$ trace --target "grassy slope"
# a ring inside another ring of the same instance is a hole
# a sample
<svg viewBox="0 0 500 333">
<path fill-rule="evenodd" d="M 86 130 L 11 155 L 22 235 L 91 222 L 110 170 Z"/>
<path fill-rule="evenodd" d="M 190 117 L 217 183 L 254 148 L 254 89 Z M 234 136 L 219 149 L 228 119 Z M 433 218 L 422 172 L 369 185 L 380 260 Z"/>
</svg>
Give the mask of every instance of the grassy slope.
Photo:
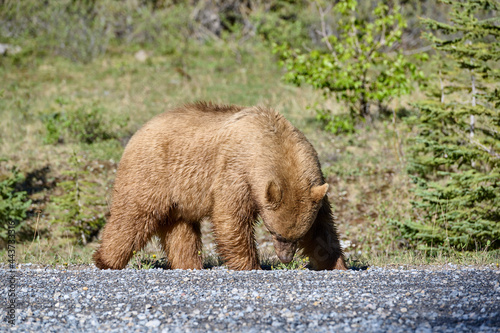
<svg viewBox="0 0 500 333">
<path fill-rule="evenodd" d="M 395 263 L 428 263 L 429 259 L 425 254 L 410 252 L 393 255 L 401 244 L 396 240 L 397 232 L 390 231 L 387 222 L 391 218 L 401 219 L 411 216 L 408 179 L 404 175 L 404 153 L 390 121 L 379 121 L 373 125 L 360 128 L 357 134 L 336 137 L 322 132 L 314 120 L 314 113 L 308 106 L 323 102 L 320 94 L 307 88 L 296 88 L 280 83 L 281 71 L 267 51 L 258 47 L 232 48 L 224 44 L 191 48 L 190 53 L 182 56 L 162 56 L 151 53 L 145 62 L 137 61 L 133 55 L 118 55 L 101 58 L 88 65 L 75 64 L 57 58 L 44 60 L 37 64 L 20 69 L 14 67 L 1 69 L 0 130 L 0 156 L 8 161 L 0 164 L 0 174 L 5 174 L 8 166 L 16 164 L 26 173 L 34 172 L 38 175 L 31 185 L 39 185 L 31 195 L 34 201 L 32 214 L 28 223 L 38 234 L 26 234 L 28 241 L 17 246 L 18 262 L 53 263 L 88 263 L 96 242 L 81 246 L 74 245 L 67 235 L 66 225 L 52 222 L 57 211 L 50 199 L 62 194 L 57 183 L 65 179 L 65 172 L 73 167 L 67 162 L 74 151 L 79 155 L 88 174 L 84 178 L 96 185 L 97 194 L 102 200 L 96 203 L 96 210 L 105 212 L 116 167 L 127 138 L 152 116 L 176 105 L 199 100 L 248 105 L 260 104 L 274 107 L 305 133 L 318 151 L 331 188 L 329 195 L 334 205 L 342 239 L 351 243 L 347 253 L 353 257 L 362 255 L 374 264 Z M 104 110 L 104 121 L 113 129 L 120 133 L 120 138 L 89 145 L 67 141 L 61 144 L 49 145 L 43 143 L 46 132 L 42 119 L 45 115 L 68 108 L 89 107 L 96 105 Z M 491 255 L 479 252 L 465 257 L 457 254 L 432 260 L 477 263 L 490 263 L 498 260 Z M 259 225 L 257 237 L 262 253 L 273 253 L 269 236 Z M 209 228 L 204 225 L 204 242 L 207 257 L 212 255 L 214 250 Z M 145 252 L 159 254 L 158 242 L 152 243 Z M 125 117 L 129 119 L 125 128 L 118 128 L 114 123 Z M 400 127 L 398 131 L 401 137 L 405 135 Z M 331 108 L 339 109 L 334 103 Z"/>
</svg>

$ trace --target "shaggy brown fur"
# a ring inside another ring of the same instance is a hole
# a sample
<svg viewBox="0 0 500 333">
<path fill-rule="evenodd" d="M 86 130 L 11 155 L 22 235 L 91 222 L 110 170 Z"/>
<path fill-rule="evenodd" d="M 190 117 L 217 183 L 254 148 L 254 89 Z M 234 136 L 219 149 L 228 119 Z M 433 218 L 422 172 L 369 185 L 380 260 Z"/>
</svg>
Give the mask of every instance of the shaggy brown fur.
<svg viewBox="0 0 500 333">
<path fill-rule="evenodd" d="M 271 110 L 257 107 L 220 106 L 209 103 L 197 103 L 179 108 L 159 115 L 147 123 L 132 137 L 123 154 L 115 182 L 110 217 L 102 233 L 102 244 L 94 256 L 96 266 L 102 269 L 123 269 L 130 260 L 133 252 L 142 249 L 153 235 L 158 235 L 172 268 L 202 269 L 200 221 L 208 217 L 212 222 L 218 250 L 231 270 L 260 269 L 254 235 L 254 223 L 259 215 L 273 238 L 276 252 L 281 261 L 286 263 L 291 261 L 297 248 L 301 248 L 315 269 L 346 269 L 326 192 L 329 186 L 324 181 L 316 152 L 305 136 L 279 114 Z"/>
</svg>

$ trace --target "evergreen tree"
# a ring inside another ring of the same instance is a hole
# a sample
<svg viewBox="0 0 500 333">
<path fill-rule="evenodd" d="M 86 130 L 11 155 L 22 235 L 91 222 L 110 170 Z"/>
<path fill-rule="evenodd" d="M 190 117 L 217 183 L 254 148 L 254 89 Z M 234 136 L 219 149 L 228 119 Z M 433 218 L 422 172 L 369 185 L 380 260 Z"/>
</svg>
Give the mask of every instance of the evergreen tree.
<svg viewBox="0 0 500 333">
<path fill-rule="evenodd" d="M 422 22 L 433 32 L 425 34 L 437 51 L 443 64 L 439 73 L 438 90 L 430 93 L 439 96 L 438 100 L 419 103 L 418 133 L 409 163 L 409 169 L 417 186 L 415 206 L 425 212 L 421 221 L 398 223 L 404 237 L 420 242 L 427 246 L 450 247 L 469 249 L 500 248 L 500 94 L 499 90 L 500 74 L 499 66 L 500 54 L 500 2 L 493 0 L 479 0 L 463 1 L 448 0 L 442 1 L 451 7 L 449 24 L 426 19 Z"/>
</svg>

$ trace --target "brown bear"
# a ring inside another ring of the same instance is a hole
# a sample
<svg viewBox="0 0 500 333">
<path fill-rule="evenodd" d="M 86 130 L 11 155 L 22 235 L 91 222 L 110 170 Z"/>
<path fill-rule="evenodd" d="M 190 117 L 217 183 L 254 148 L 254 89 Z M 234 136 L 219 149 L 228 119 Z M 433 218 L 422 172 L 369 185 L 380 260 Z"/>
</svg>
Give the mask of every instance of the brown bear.
<svg viewBox="0 0 500 333">
<path fill-rule="evenodd" d="M 230 269 L 240 270 L 260 269 L 254 234 L 255 221 L 260 217 L 272 236 L 277 255 L 282 262 L 289 263 L 298 247 L 310 258 L 312 269 L 346 269 L 331 210 L 326 194 L 328 187 L 323 178 L 317 153 L 302 133 L 276 111 L 260 107 L 224 106 L 201 102 L 181 107 L 157 116 L 143 126 L 131 139 L 125 149 L 119 165 L 113 191 L 110 216 L 102 234 L 102 244 L 94 255 L 96 267 L 103 269 L 122 269 L 127 265 L 134 252 L 142 249 L 154 234 L 159 236 L 162 246 L 173 269 L 202 269 L 200 221 L 207 218 L 211 221 L 218 251 Z"/>
</svg>

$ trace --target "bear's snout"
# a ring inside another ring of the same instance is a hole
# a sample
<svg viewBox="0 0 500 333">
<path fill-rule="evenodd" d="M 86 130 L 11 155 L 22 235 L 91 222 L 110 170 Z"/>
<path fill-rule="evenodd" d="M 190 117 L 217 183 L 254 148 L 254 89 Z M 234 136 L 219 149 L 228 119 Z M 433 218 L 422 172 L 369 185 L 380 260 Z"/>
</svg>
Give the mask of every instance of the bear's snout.
<svg viewBox="0 0 500 333">
<path fill-rule="evenodd" d="M 297 248 L 297 242 L 290 242 L 282 241 L 275 239 L 274 240 L 274 245 L 276 253 L 278 257 L 282 263 L 287 264 L 291 262 L 292 261 Z"/>
</svg>

